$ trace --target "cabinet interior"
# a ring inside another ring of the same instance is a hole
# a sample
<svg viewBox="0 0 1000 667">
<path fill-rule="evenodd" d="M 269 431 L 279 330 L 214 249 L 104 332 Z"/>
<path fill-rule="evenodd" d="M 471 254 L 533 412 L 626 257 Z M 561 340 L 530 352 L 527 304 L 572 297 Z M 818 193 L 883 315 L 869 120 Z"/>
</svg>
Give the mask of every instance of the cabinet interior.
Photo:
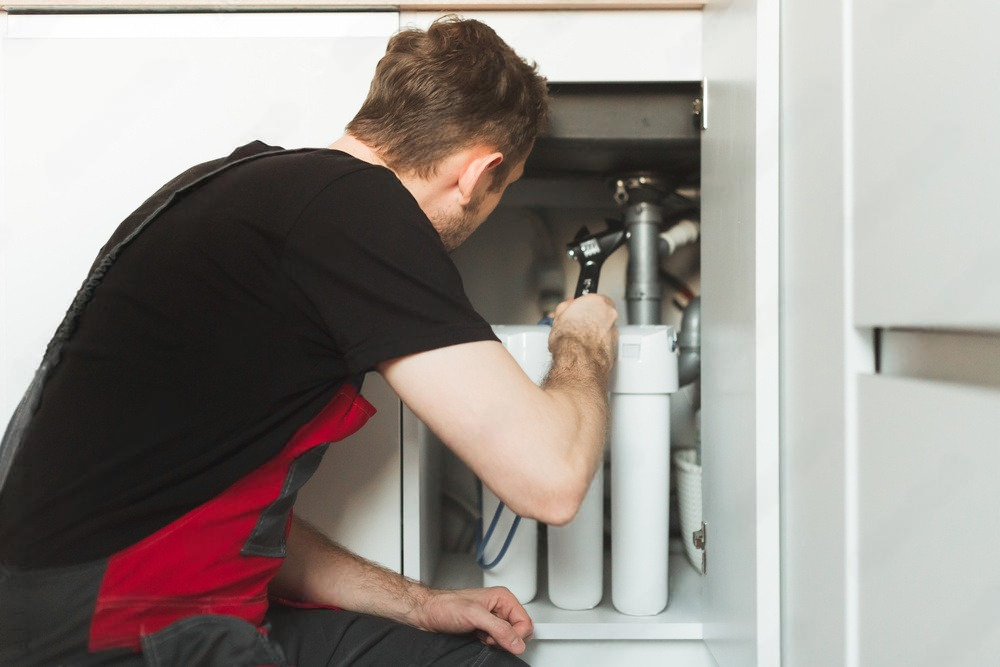
<svg viewBox="0 0 1000 667">
<path fill-rule="evenodd" d="M 521 180 L 511 185 L 495 213 L 453 256 L 473 305 L 493 324 L 536 324 L 547 308 L 572 295 L 580 269 L 564 250 L 582 225 L 593 232 L 605 228 L 608 219 L 621 219 L 624 211 L 614 198 L 616 179 L 635 174 L 653 175 L 671 185 L 664 200 L 665 226 L 684 218 L 697 220 L 700 174 L 700 120 L 696 113 L 701 87 L 697 82 L 552 84 L 551 125 L 536 143 Z M 443 588 L 483 585 L 482 572 L 473 558 L 472 522 L 476 513 L 476 477 L 412 416 L 404 416 L 404 530 L 420 536 L 402 546 L 404 573 Z M 541 639 L 702 639 L 702 576 L 683 553 L 674 497 L 672 501 L 669 600 L 666 610 L 652 617 L 628 617 L 613 609 L 610 592 L 610 553 L 605 554 L 604 595 L 600 606 L 588 611 L 563 611 L 546 598 L 545 526 L 538 527 L 538 596 L 526 606 L 535 621 L 535 637 Z M 672 447 L 694 447 L 696 435 L 694 414 L 699 392 L 695 383 L 681 388 L 671 396 Z M 615 300 L 623 325 L 627 323 L 625 284 L 628 249 L 622 247 L 604 263 L 598 290 Z M 662 268 L 696 294 L 699 290 L 700 262 L 699 244 L 694 244 L 661 261 Z M 683 297 L 672 285 L 663 285 L 662 322 L 680 329 Z M 607 549 L 610 493 L 605 487 L 605 537 Z M 419 512 L 406 513 L 412 502 L 423 504 Z M 407 465 L 417 466 L 418 474 L 406 475 Z M 408 496 L 407 480 L 418 486 Z M 406 447 L 415 449 L 408 459 Z"/>
</svg>

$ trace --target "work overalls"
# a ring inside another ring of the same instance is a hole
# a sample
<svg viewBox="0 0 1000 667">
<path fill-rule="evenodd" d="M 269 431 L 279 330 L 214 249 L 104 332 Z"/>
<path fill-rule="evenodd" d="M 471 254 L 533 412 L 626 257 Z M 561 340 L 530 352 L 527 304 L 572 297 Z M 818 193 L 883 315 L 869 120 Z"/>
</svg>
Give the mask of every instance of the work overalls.
<svg viewBox="0 0 1000 667">
<path fill-rule="evenodd" d="M 0 570 L 0 664 L 96 664 L 133 655 L 137 664 L 166 665 L 285 665 L 282 649 L 268 639 L 263 617 L 268 607 L 267 585 L 282 563 L 296 493 L 317 467 L 327 444 L 345 438 L 361 428 L 376 410 L 347 382 L 320 413 L 296 432 L 280 453 L 217 496 L 144 539 L 102 561 L 61 568 L 23 570 L 7 567 Z M 118 256 L 181 195 L 239 164 L 284 151 L 256 143 L 249 146 L 250 153 L 230 162 L 222 159 L 196 166 L 162 187 L 119 227 L 83 285 L 47 349 L 43 361 L 0 442 L 0 490 L 39 402 L 45 381 L 58 363 L 64 343 L 72 337 L 78 318 Z"/>
</svg>

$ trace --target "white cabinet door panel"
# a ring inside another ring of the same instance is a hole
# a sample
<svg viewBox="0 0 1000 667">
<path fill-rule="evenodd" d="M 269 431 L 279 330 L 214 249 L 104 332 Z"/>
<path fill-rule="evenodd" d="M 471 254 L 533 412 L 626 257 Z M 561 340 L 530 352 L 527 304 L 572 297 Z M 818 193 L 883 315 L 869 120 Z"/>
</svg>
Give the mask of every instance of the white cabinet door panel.
<svg viewBox="0 0 1000 667">
<path fill-rule="evenodd" d="M 1000 3 L 988 0 L 957 3 L 941 0 L 905 4 L 889 0 L 853 1 L 853 132 L 854 250 L 856 274 L 855 315 L 859 326 L 932 326 L 948 328 L 1000 328 L 1000 204 L 996 191 L 1000 176 L 1000 134 L 995 127 L 1000 114 L 1000 91 L 995 82 L 1000 66 L 1000 51 L 997 47 L 996 27 L 1000 22 Z"/>
<path fill-rule="evenodd" d="M 230 153 L 233 148 L 255 138 L 287 147 L 326 145 L 339 136 L 365 96 L 375 64 L 384 51 L 386 39 L 399 27 L 395 13 L 261 14 L 217 14 L 51 15 L 4 15 L 6 29 L 0 34 L 2 187 L 0 201 L 0 421 L 6 423 L 41 358 L 41 353 L 100 247 L 120 221 L 163 183 L 193 164 Z"/>
<path fill-rule="evenodd" d="M 877 376 L 859 377 L 858 523 L 859 527 L 859 665 L 976 667 L 996 663 L 1000 646 L 1000 574 L 996 561 L 1000 548 L 1000 485 L 996 484 L 1000 463 L 1000 390 L 959 384 Z"/>
</svg>

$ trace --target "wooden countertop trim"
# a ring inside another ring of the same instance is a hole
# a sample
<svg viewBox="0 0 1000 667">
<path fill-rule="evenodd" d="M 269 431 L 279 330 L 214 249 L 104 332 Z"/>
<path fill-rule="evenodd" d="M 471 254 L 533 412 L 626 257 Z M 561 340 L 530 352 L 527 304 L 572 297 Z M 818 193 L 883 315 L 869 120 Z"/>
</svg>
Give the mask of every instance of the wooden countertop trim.
<svg viewBox="0 0 1000 667">
<path fill-rule="evenodd" d="M 705 3 L 686 0 L 457 0 L 450 2 L 439 0 L 271 0 L 219 2 L 200 0 L 96 0 L 0 0 L 0 9 L 20 12 L 64 10 L 69 11 L 122 11 L 127 10 L 154 11 L 185 11 L 286 10 L 290 11 L 313 10 L 399 10 L 403 11 L 432 10 L 610 10 L 643 9 L 702 9 Z"/>
</svg>

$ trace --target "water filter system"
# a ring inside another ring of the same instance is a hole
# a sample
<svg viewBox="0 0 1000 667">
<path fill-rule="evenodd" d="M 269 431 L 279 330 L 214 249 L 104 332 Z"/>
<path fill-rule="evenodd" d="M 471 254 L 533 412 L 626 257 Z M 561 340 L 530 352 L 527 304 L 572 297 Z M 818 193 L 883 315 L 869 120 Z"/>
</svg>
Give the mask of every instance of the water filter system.
<svg viewBox="0 0 1000 667">
<path fill-rule="evenodd" d="M 610 441 L 611 471 L 611 569 L 612 603 L 620 612 L 632 615 L 658 614 L 667 604 L 670 430 L 670 394 L 678 389 L 676 336 L 673 327 L 660 325 L 627 325 L 619 328 L 618 360 L 613 371 L 611 389 L 612 427 Z M 590 609 L 601 603 L 604 585 L 604 470 L 599 470 L 576 517 L 564 526 L 546 526 L 548 597 L 555 606 L 571 610 Z M 535 521 L 522 518 L 500 562 L 482 572 L 484 586 L 507 586 L 523 604 L 532 600 L 538 592 L 538 533 Z M 494 332 L 533 381 L 540 384 L 549 366 L 548 336 L 550 329 L 547 325 L 511 326 L 494 326 Z M 517 518 L 509 511 L 496 512 L 501 501 L 484 485 L 482 507 L 483 525 L 496 523 L 489 539 L 480 543 L 481 564 L 491 564 L 499 556 Z"/>
<path fill-rule="evenodd" d="M 674 327 L 660 325 L 662 299 L 659 284 L 660 245 L 671 251 L 698 238 L 698 227 L 692 223 L 661 244 L 664 219 L 661 201 L 668 190 L 664 181 L 654 175 L 640 174 L 617 179 L 614 198 L 623 209 L 623 221 L 608 220 L 606 230 L 593 234 L 583 227 L 567 247 L 567 255 L 581 265 L 575 296 L 596 292 L 603 261 L 626 242 L 629 250 L 626 292 L 629 325 L 620 326 L 617 356 L 610 383 L 610 541 L 611 603 L 622 614 L 642 616 L 659 614 L 668 604 L 670 493 L 670 396 L 680 388 L 680 347 Z M 553 605 L 568 610 L 585 610 L 597 606 L 602 600 L 605 574 L 604 467 L 600 468 L 575 518 L 564 526 L 546 526 L 548 596 Z M 477 559 L 484 570 L 484 585 L 507 585 L 523 604 L 537 595 L 537 525 L 503 511 L 503 503 L 484 486 L 482 493 L 482 524 L 490 523 L 478 542 Z M 494 326 L 497 336 L 533 381 L 540 385 L 550 364 L 548 338 L 550 319 L 537 326 Z M 689 382 L 698 376 L 699 300 L 685 314 L 684 381 Z"/>
</svg>

